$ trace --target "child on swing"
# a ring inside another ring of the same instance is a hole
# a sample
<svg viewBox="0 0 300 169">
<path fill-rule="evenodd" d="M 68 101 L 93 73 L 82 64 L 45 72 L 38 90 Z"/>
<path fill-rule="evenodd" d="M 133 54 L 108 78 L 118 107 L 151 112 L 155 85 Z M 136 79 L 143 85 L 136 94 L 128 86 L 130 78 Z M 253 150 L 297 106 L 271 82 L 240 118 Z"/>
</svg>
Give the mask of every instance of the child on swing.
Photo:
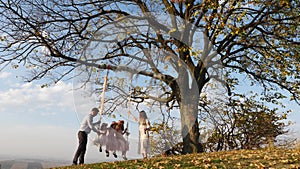
<svg viewBox="0 0 300 169">
<path fill-rule="evenodd" d="M 129 149 L 129 145 L 128 140 L 127 142 L 123 136 L 124 134 L 129 135 L 128 129 L 126 128 L 125 130 L 124 126 L 124 122 L 125 121 L 121 120 L 119 121 L 118 121 L 115 129 L 116 131 L 116 138 L 118 142 L 118 151 L 119 149 L 122 153 L 122 156 L 124 160 L 127 160 L 126 153 Z"/>
<path fill-rule="evenodd" d="M 99 131 L 100 135 L 99 133 L 98 137 L 95 138 L 94 143 L 95 145 L 99 146 L 99 151 L 102 152 L 102 146 L 107 144 L 108 139 L 107 138 L 108 124 L 106 123 L 102 123 L 101 127 L 100 127 Z"/>
<path fill-rule="evenodd" d="M 108 129 L 107 139 L 106 148 L 106 152 L 105 150 L 106 156 L 107 157 L 109 157 L 109 151 L 112 151 L 113 153 L 113 155 L 116 159 L 117 157 L 117 156 L 116 152 L 118 148 L 118 143 L 116 139 L 116 129 L 115 131 L 117 123 L 118 122 L 113 121 Z"/>
</svg>

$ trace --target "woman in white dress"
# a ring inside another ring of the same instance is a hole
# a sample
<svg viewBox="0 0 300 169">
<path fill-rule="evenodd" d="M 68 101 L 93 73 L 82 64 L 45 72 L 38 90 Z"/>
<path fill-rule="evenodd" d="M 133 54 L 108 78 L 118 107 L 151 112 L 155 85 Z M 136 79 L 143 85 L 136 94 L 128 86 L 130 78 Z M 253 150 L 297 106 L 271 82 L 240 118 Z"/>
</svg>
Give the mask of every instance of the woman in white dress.
<svg viewBox="0 0 300 169">
<path fill-rule="evenodd" d="M 150 121 L 148 119 L 145 111 L 140 111 L 139 113 L 139 117 L 138 121 L 139 125 L 139 138 L 138 153 L 141 154 L 142 154 L 143 158 L 147 158 L 147 156 L 150 152 L 150 142 L 149 135 L 150 125 Z"/>
</svg>

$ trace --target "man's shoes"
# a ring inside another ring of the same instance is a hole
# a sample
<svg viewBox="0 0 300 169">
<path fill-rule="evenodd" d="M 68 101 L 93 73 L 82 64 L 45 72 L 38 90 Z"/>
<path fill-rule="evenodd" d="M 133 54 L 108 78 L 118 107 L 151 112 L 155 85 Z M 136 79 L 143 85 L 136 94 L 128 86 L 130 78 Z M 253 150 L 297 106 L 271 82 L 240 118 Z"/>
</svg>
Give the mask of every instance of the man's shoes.
<svg viewBox="0 0 300 169">
<path fill-rule="evenodd" d="M 72 165 L 77 165 L 77 162 L 73 162 Z"/>
<path fill-rule="evenodd" d="M 106 157 L 109 157 L 109 151 L 106 150 L 105 153 L 106 151 Z"/>
</svg>

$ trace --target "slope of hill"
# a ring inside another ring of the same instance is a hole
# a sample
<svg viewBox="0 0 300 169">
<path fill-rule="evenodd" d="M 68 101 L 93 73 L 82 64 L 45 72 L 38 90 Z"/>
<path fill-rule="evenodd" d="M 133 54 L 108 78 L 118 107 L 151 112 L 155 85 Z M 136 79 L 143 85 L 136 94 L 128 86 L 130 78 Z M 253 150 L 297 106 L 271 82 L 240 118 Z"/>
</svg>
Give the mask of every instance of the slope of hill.
<svg viewBox="0 0 300 169">
<path fill-rule="evenodd" d="M 262 169 L 269 168 L 267 169 L 276 168 L 285 168 L 300 169 L 300 149 L 261 149 L 259 150 L 242 150 L 230 151 L 207 153 L 192 154 L 176 156 L 164 157 L 158 157 L 142 160 L 133 160 L 113 162 L 106 162 L 102 163 L 88 164 L 76 166 L 72 166 L 58 167 L 60 169 L 81 169 L 116 168 L 158 168 L 162 169 L 165 168 L 228 168 L 232 169 L 236 168 L 240 169 L 249 168 L 258 168 Z"/>
</svg>

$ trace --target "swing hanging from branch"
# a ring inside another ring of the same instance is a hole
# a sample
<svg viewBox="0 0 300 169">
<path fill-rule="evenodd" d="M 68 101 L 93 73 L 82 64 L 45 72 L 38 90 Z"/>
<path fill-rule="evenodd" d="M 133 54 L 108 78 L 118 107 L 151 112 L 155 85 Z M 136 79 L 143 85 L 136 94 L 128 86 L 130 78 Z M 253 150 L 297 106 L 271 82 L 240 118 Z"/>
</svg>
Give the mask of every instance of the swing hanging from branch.
<svg viewBox="0 0 300 169">
<path fill-rule="evenodd" d="M 105 93 L 107 88 L 108 80 L 108 76 L 109 72 L 107 69 L 107 73 L 105 77 L 104 78 L 103 88 L 101 96 L 101 100 L 99 108 L 100 108 L 99 112 L 100 116 L 100 124 L 102 120 L 102 116 L 104 109 L 105 95 Z"/>
</svg>

